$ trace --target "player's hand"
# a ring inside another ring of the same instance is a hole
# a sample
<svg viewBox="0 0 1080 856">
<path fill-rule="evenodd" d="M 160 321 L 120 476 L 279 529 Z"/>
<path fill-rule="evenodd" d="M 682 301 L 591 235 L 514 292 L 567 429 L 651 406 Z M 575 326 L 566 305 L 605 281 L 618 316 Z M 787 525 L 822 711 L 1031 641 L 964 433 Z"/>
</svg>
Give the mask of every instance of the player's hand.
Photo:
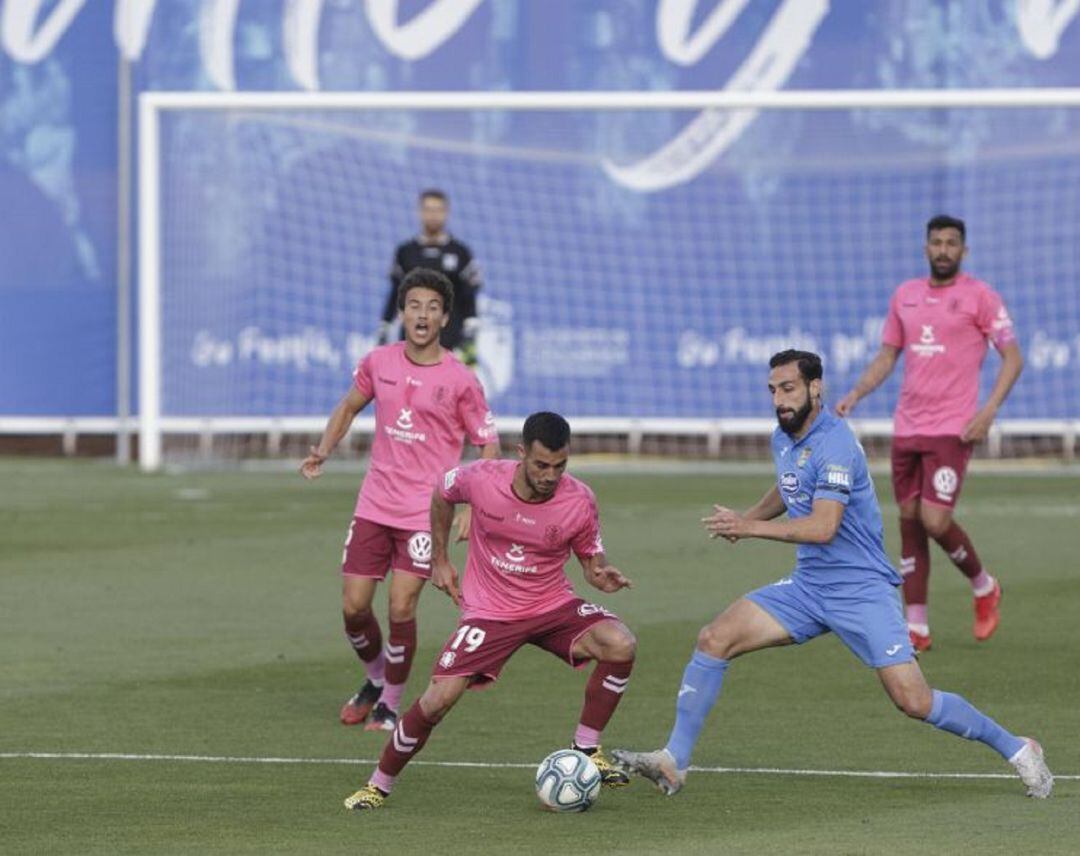
<svg viewBox="0 0 1080 856">
<path fill-rule="evenodd" d="M 712 539 L 723 537 L 731 543 L 735 543 L 740 539 L 748 536 L 747 519 L 732 509 L 719 505 L 713 505 L 714 514 L 700 519 Z"/>
<path fill-rule="evenodd" d="M 967 425 L 961 435 L 961 440 L 966 443 L 978 443 L 984 441 L 987 437 L 996 415 L 995 408 L 983 407 Z"/>
<path fill-rule="evenodd" d="M 471 520 L 472 514 L 471 507 L 466 505 L 458 512 L 453 521 L 453 524 L 456 528 L 456 542 L 467 541 L 471 526 Z"/>
<path fill-rule="evenodd" d="M 460 608 L 461 604 L 461 595 L 457 570 L 449 560 L 444 558 L 440 560 L 434 560 L 432 570 L 432 584 L 438 589 L 449 595 L 455 604 Z"/>
<path fill-rule="evenodd" d="M 301 464 L 299 472 L 306 480 L 313 480 L 319 477 L 322 473 L 322 465 L 328 456 L 320 453 L 316 447 L 311 447 L 309 455 Z"/>
<path fill-rule="evenodd" d="M 836 404 L 834 409 L 836 414 L 842 417 L 847 417 L 854 408 L 859 399 L 854 391 L 850 391 Z"/>
<path fill-rule="evenodd" d="M 624 588 L 632 588 L 632 583 L 615 566 L 609 565 L 590 566 L 586 574 L 587 580 L 592 586 L 606 593 L 612 593 Z"/>
</svg>

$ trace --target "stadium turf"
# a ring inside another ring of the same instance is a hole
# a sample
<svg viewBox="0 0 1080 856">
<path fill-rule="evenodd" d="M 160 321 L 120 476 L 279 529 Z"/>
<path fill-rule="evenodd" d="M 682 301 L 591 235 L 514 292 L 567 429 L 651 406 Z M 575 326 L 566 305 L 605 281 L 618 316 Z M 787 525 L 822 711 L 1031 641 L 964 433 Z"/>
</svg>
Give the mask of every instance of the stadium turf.
<svg viewBox="0 0 1080 856">
<path fill-rule="evenodd" d="M 386 808 L 373 814 L 348 813 L 341 800 L 364 782 L 385 736 L 338 725 L 337 709 L 360 681 L 340 628 L 338 562 L 358 476 L 332 472 L 314 485 L 288 473 L 198 473 L 144 477 L 97 462 L 4 460 L 0 464 L 0 851 L 6 853 L 805 853 L 1076 853 L 1080 848 L 1080 780 L 1060 778 L 1050 801 L 1029 801 L 1008 766 L 988 749 L 941 733 L 894 712 L 872 673 L 830 637 L 796 649 L 765 651 L 735 663 L 694 759 L 703 768 L 746 768 L 752 772 L 696 772 L 678 797 L 665 799 L 640 780 L 624 791 L 603 793 L 593 811 L 572 817 L 544 813 L 532 793 L 532 768 L 546 753 L 570 741 L 586 676 L 531 648 L 512 659 L 495 689 L 469 694 L 435 733 L 417 765 L 407 768 Z M 1080 703 L 1080 576 L 1076 575 L 1080 497 L 1077 478 L 974 476 L 967 482 L 960 513 L 983 557 L 1005 586 L 1002 626 L 989 643 L 974 642 L 967 585 L 935 546 L 930 605 L 935 648 L 921 659 L 932 684 L 963 694 L 1009 728 L 1041 739 L 1056 774 L 1080 775 L 1076 711 Z M 699 626 L 736 595 L 785 573 L 793 550 L 777 544 L 708 542 L 697 523 L 712 501 L 745 506 L 767 487 L 767 476 L 587 476 L 599 495 L 608 555 L 635 583 L 634 590 L 597 599 L 620 613 L 639 637 L 639 659 L 629 690 L 605 737 L 607 747 L 651 748 L 663 742 L 671 722 L 674 690 Z M 428 589 L 421 603 L 419 653 L 405 701 L 413 700 L 455 618 L 445 596 Z M 938 778 L 822 776 L 821 771 L 942 774 Z M 885 502 L 886 534 L 895 554 L 894 508 Z"/>
</svg>

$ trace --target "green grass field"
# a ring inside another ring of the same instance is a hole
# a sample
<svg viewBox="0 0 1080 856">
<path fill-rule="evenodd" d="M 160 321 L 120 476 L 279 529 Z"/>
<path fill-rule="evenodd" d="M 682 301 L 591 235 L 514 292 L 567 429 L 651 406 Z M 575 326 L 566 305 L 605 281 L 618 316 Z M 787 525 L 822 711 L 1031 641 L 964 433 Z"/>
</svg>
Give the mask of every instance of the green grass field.
<svg viewBox="0 0 1080 856">
<path fill-rule="evenodd" d="M 568 742 L 577 720 L 585 676 L 531 648 L 513 658 L 494 690 L 469 694 L 433 736 L 419 762 L 407 769 L 385 811 L 349 814 L 341 800 L 365 781 L 384 737 L 338 725 L 337 709 L 359 682 L 359 671 L 340 630 L 338 562 L 358 476 L 333 472 L 313 485 L 287 473 L 202 473 L 146 478 L 99 462 L 0 461 L 0 850 L 4 853 L 878 853 L 1077 853 L 1080 849 L 1080 749 L 1077 739 L 1080 676 L 1079 575 L 1080 484 L 1076 478 L 975 476 L 968 483 L 961 514 L 987 564 L 1005 583 L 1004 622 L 992 641 L 979 645 L 971 638 L 969 588 L 935 546 L 931 603 L 935 648 L 921 659 L 932 684 L 963 694 L 1012 730 L 1040 737 L 1059 780 L 1052 800 L 1028 801 L 1018 780 L 947 774 L 1012 774 L 992 751 L 906 719 L 892 708 L 872 674 L 830 636 L 802 647 L 762 652 L 736 662 L 694 760 L 701 767 L 935 773 L 942 778 L 854 777 L 767 772 L 697 772 L 677 798 L 665 799 L 640 780 L 621 792 L 606 793 L 586 815 L 545 814 L 532 794 L 532 768 L 546 753 Z M 789 570 L 793 550 L 765 543 L 709 543 L 696 522 L 713 500 L 746 505 L 767 487 L 768 476 L 585 476 L 599 494 L 609 555 L 636 583 L 633 591 L 597 598 L 619 612 L 639 637 L 639 658 L 630 689 L 606 734 L 606 746 L 654 747 L 664 741 L 672 719 L 673 693 L 699 627 L 732 598 Z M 421 603 L 419 653 L 406 701 L 416 696 L 455 618 L 445 597 L 429 589 Z M 30 753 L 209 756 L 221 760 L 25 757 Z M 894 507 L 885 503 L 888 540 L 895 555 Z"/>
</svg>

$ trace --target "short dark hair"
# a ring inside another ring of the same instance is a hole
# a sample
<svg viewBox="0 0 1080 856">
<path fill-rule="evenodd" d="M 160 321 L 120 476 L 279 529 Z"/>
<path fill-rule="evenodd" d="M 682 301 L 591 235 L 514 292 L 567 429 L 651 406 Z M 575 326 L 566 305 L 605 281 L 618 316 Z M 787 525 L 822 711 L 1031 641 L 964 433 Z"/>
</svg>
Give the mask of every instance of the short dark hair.
<svg viewBox="0 0 1080 856">
<path fill-rule="evenodd" d="M 426 288 L 436 292 L 442 297 L 444 312 L 449 315 L 452 310 L 454 299 L 453 285 L 449 279 L 437 270 L 425 268 L 416 268 L 408 273 L 402 280 L 398 288 L 397 297 L 397 305 L 399 310 L 404 310 L 407 292 L 415 288 Z"/>
<path fill-rule="evenodd" d="M 522 431 L 522 443 L 526 450 L 530 448 L 533 442 L 538 441 L 546 448 L 551 451 L 557 451 L 567 446 L 570 440 L 571 430 L 569 424 L 561 415 L 551 412 L 542 411 L 531 414 L 525 421 Z"/>
<path fill-rule="evenodd" d="M 449 201 L 448 195 L 440 189 L 436 188 L 425 188 L 419 193 L 418 200 L 421 204 L 426 198 L 434 198 L 439 200 L 448 205 Z"/>
<path fill-rule="evenodd" d="M 953 228 L 958 230 L 962 240 L 966 240 L 966 226 L 963 220 L 944 214 L 940 214 L 931 218 L 926 225 L 926 235 L 929 239 L 931 232 L 949 228 Z"/>
<path fill-rule="evenodd" d="M 809 385 L 810 381 L 823 379 L 823 366 L 820 356 L 812 352 L 789 349 L 773 355 L 768 363 L 770 369 L 796 362 L 800 375 Z"/>
</svg>

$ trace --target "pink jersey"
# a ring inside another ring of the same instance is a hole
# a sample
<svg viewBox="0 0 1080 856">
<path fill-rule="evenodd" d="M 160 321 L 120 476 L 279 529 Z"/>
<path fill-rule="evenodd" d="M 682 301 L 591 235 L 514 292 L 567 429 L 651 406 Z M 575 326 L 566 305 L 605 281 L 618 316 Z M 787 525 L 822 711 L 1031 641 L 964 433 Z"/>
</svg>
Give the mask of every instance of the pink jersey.
<svg viewBox="0 0 1080 856">
<path fill-rule="evenodd" d="M 903 381 L 895 413 L 894 432 L 896 436 L 920 436 L 960 435 L 978 410 L 979 372 L 990 341 L 998 350 L 1015 340 L 1012 322 L 1001 298 L 989 285 L 962 272 L 951 285 L 932 287 L 927 278 L 908 280 L 899 286 L 891 299 L 882 337 L 883 344 L 900 348 L 904 355 Z"/>
<path fill-rule="evenodd" d="M 448 502 L 472 504 L 472 515 L 467 562 L 462 587 L 463 619 L 517 620 L 544 614 L 577 597 L 564 569 L 572 550 L 581 560 L 603 552 L 596 499 L 590 488 L 570 475 L 563 475 L 552 498 L 540 503 L 524 502 L 514 492 L 511 485 L 518 462 L 503 460 L 479 460 L 446 472 L 440 493 Z"/>
<path fill-rule="evenodd" d="M 466 434 L 475 446 L 499 441 L 493 418 L 476 375 L 447 351 L 437 365 L 418 365 L 407 358 L 404 341 L 374 349 L 361 360 L 354 371 L 354 383 L 359 392 L 375 402 L 376 425 L 369 469 L 356 501 L 355 516 L 400 529 L 428 530 L 431 494 L 445 471 L 460 460 Z"/>
</svg>

